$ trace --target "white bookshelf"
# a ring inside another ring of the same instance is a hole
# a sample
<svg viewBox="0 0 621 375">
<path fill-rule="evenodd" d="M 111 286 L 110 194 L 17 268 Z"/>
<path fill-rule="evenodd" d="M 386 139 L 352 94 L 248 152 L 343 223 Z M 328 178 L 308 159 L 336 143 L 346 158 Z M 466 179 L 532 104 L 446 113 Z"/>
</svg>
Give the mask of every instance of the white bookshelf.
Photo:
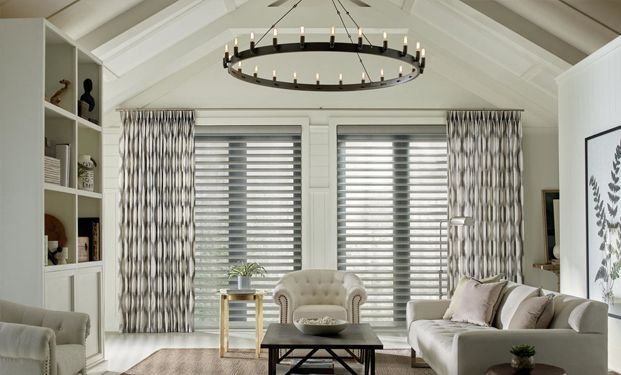
<svg viewBox="0 0 621 375">
<path fill-rule="evenodd" d="M 91 318 L 90 335 L 87 339 L 87 361 L 90 366 L 104 360 L 104 345 L 103 254 L 102 165 L 101 99 L 102 65 L 98 59 L 80 48 L 61 31 L 43 19 L 0 19 L 0 51 L 12 51 L 3 55 L 0 70 L 3 83 L 0 87 L 0 252 L 0 298 L 30 305 L 60 310 L 87 312 Z M 66 186 L 45 182 L 44 175 L 45 138 L 53 144 L 70 144 L 69 180 Z M 51 214 L 60 220 L 64 227 L 69 251 L 67 264 L 47 265 L 44 214 Z M 85 262 L 78 262 L 78 222 L 79 218 L 98 218 L 100 224 L 99 257 Z M 91 155 L 96 162 L 94 192 L 78 189 L 77 159 L 82 154 Z M 92 79 L 96 108 L 84 118 L 78 116 L 78 100 L 83 92 L 82 83 L 86 78 Z M 50 98 L 61 86 L 60 79 L 70 80 L 71 84 L 58 105 L 51 104 Z"/>
</svg>

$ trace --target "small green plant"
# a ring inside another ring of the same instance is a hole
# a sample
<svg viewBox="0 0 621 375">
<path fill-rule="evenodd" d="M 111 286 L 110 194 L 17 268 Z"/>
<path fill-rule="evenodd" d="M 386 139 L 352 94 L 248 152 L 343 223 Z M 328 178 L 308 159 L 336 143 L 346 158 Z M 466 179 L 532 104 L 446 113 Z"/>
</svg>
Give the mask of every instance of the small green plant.
<svg viewBox="0 0 621 375">
<path fill-rule="evenodd" d="M 240 276 L 246 277 L 259 276 L 265 276 L 266 272 L 265 268 L 258 263 L 253 262 L 251 263 L 240 263 L 231 267 L 228 271 L 227 274 L 229 278 L 232 278 Z"/>
<path fill-rule="evenodd" d="M 525 344 L 518 344 L 520 345 L 516 345 L 512 346 L 510 353 L 518 357 L 524 357 L 522 358 L 533 357 L 536 353 L 536 351 L 534 346 Z"/>
</svg>

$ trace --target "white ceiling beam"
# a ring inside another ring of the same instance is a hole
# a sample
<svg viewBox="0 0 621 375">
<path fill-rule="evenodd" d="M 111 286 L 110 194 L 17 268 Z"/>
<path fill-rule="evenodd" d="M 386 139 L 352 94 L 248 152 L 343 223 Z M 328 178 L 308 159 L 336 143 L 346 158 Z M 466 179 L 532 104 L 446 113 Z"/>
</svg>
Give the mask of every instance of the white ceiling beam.
<svg viewBox="0 0 621 375">
<path fill-rule="evenodd" d="M 524 0 L 517 1 L 513 0 L 495 0 L 499 3 L 559 38 L 574 46 L 586 54 L 590 54 L 604 45 L 619 35 L 614 32 L 562 2 L 558 1 Z"/>
<path fill-rule="evenodd" d="M 142 24 L 159 13 L 177 2 L 177 0 L 148 0 L 141 2 L 137 5 L 126 11 L 116 17 L 79 38 L 76 42 L 82 47 L 92 51 L 121 35 Z"/>
</svg>

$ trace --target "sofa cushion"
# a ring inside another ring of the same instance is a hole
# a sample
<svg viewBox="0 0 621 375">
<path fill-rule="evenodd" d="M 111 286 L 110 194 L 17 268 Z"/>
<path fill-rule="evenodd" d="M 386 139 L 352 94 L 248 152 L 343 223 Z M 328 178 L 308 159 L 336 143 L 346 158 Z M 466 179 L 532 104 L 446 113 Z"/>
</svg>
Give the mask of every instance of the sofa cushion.
<svg viewBox="0 0 621 375">
<path fill-rule="evenodd" d="M 547 328 L 552 318 L 552 313 L 545 314 L 546 310 L 553 311 L 551 307 L 553 304 L 553 296 L 542 296 L 540 297 L 531 297 L 524 300 L 522 302 L 514 313 L 508 328 L 511 329 L 524 329 Z"/>
<path fill-rule="evenodd" d="M 494 327 L 501 329 L 507 329 L 516 311 L 522 302 L 528 298 L 535 297 L 540 295 L 540 289 L 535 287 L 509 282 L 508 282 L 502 294 L 495 318 Z"/>
<path fill-rule="evenodd" d="M 460 333 L 475 330 L 496 330 L 492 327 L 484 327 L 462 322 L 458 322 L 447 320 L 421 320 L 413 322 L 410 326 L 408 337 L 410 345 L 429 363 L 449 365 L 452 361 L 452 350 L 453 340 L 456 335 Z M 448 368 L 443 372 L 439 369 L 433 368 L 441 373 L 448 373 Z"/>
<path fill-rule="evenodd" d="M 485 326 L 490 326 L 503 289 L 507 281 L 485 284 L 475 280 L 468 280 L 464 285 L 461 298 L 455 309 L 452 320 L 470 323 Z"/>
<path fill-rule="evenodd" d="M 331 317 L 338 320 L 343 320 L 347 321 L 347 313 L 346 309 L 342 306 L 338 305 L 303 305 L 296 308 L 293 313 L 293 320 L 296 321 L 303 318 L 310 319 L 315 319 L 327 316 Z"/>
<path fill-rule="evenodd" d="M 85 367 L 85 347 L 81 345 L 71 344 L 65 345 L 56 345 L 56 353 L 57 375 L 75 375 Z"/>
<path fill-rule="evenodd" d="M 456 286 L 451 299 L 449 306 L 445 312 L 443 318 L 449 320 L 451 319 L 458 304 L 463 294 L 463 288 L 465 284 L 468 280 L 474 280 L 474 278 L 467 276 L 462 276 Z M 497 275 L 479 280 L 482 283 L 487 283 L 496 282 L 501 281 L 502 275 Z"/>
</svg>

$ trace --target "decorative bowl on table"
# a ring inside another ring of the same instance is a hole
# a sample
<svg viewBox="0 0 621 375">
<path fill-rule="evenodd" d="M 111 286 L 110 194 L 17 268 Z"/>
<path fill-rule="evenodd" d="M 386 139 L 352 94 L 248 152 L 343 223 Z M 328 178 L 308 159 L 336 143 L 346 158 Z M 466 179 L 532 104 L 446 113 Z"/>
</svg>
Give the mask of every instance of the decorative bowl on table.
<svg viewBox="0 0 621 375">
<path fill-rule="evenodd" d="M 326 336 L 338 334 L 346 328 L 349 323 L 343 320 L 337 320 L 330 317 L 324 317 L 317 319 L 300 319 L 294 322 L 295 327 L 304 334 L 309 335 Z"/>
</svg>

